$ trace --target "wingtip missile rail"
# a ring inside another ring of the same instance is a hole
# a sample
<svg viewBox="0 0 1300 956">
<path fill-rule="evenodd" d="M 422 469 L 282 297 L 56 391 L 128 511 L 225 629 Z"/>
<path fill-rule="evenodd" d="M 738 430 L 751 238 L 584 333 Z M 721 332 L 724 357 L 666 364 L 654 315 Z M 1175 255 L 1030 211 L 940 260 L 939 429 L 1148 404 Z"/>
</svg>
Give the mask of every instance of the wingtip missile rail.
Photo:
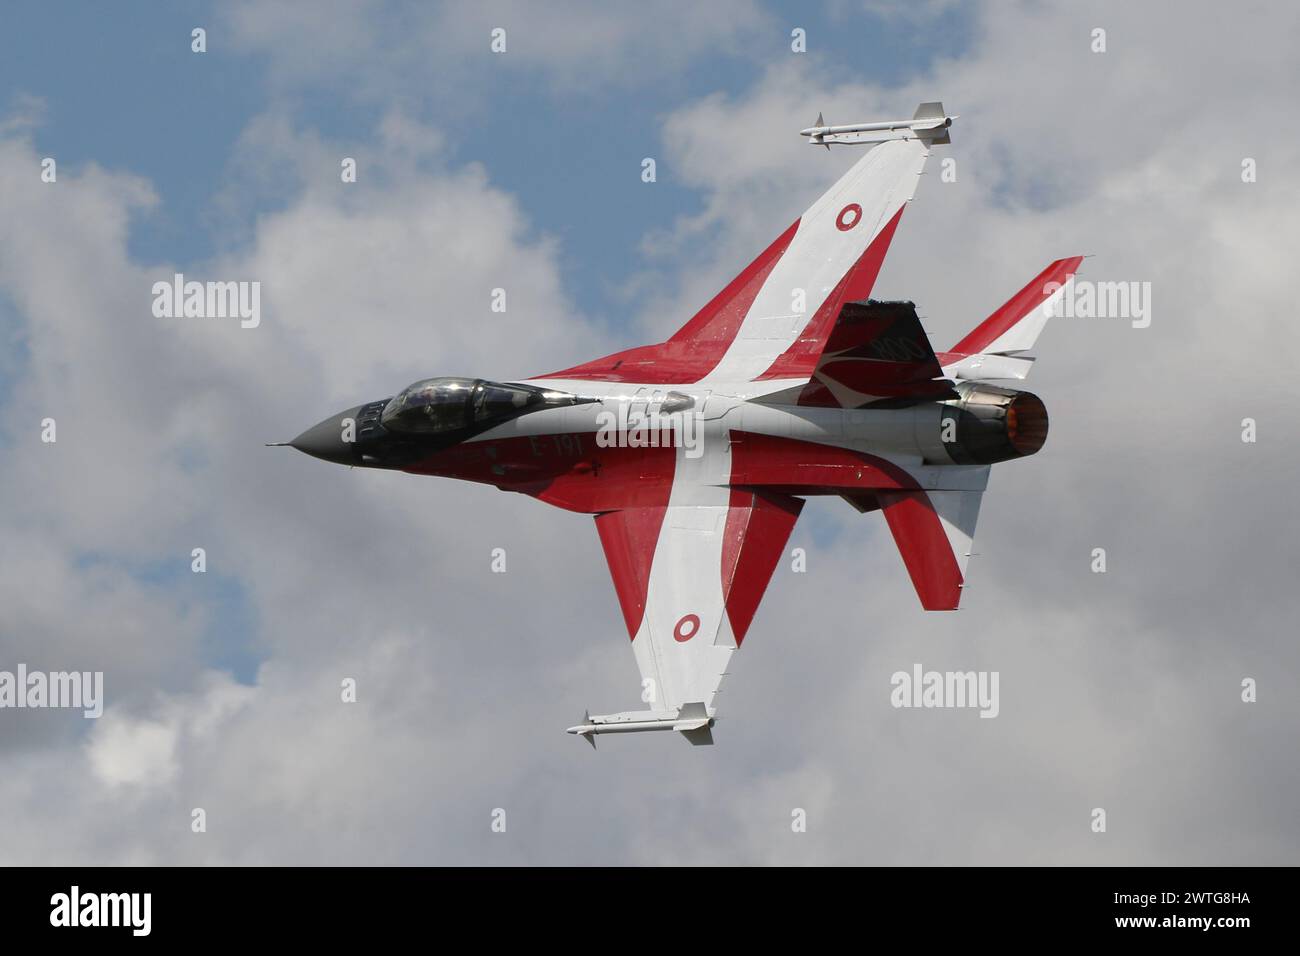
<svg viewBox="0 0 1300 956">
<path fill-rule="evenodd" d="M 800 135 L 807 137 L 811 145 L 829 146 L 833 144 L 848 145 L 875 144 L 893 140 L 922 139 L 934 144 L 945 144 L 950 142 L 948 131 L 957 116 L 945 114 L 941 101 L 920 104 L 912 119 L 837 125 L 826 125 L 820 112 L 814 125 L 800 131 Z"/>
</svg>

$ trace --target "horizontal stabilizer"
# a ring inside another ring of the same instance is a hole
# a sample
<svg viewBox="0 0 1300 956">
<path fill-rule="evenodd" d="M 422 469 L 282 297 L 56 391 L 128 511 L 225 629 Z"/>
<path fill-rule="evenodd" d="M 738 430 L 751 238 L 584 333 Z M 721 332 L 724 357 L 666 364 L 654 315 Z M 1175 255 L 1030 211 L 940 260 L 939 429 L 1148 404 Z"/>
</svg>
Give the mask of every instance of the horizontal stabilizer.
<svg viewBox="0 0 1300 956">
<path fill-rule="evenodd" d="M 994 354 L 979 354 L 964 357 L 957 362 L 944 368 L 946 373 L 956 379 L 966 381 L 1022 380 L 1026 378 L 1034 362 L 1032 357 L 1018 355 L 1014 356 Z"/>
<path fill-rule="evenodd" d="M 1008 355 L 1032 348 L 1038 336 L 1057 307 L 1065 291 L 1068 281 L 1077 271 L 1084 257 L 1074 256 L 1053 261 L 1025 286 L 957 343 L 941 359 L 946 368 L 961 357 L 985 354 Z"/>
<path fill-rule="evenodd" d="M 965 573 L 971 552 L 982 492 L 957 490 L 879 492 L 877 498 L 923 607 L 927 610 L 957 610 L 965 583 Z"/>
</svg>

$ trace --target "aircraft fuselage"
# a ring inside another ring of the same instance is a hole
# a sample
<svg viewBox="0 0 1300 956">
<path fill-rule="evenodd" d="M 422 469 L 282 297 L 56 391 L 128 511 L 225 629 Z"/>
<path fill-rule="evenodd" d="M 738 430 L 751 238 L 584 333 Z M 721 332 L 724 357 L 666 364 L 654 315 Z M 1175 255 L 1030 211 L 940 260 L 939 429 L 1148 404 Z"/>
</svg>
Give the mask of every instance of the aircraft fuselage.
<svg viewBox="0 0 1300 956">
<path fill-rule="evenodd" d="M 1046 436 L 1047 418 L 1041 402 L 1031 393 L 963 382 L 945 400 L 853 409 L 782 404 L 783 382 L 702 387 L 539 379 L 520 386 L 543 390 L 557 404 L 520 412 L 499 422 L 468 423 L 442 432 L 420 435 L 384 425 L 382 416 L 397 399 L 385 399 L 346 410 L 307 431 L 292 444 L 309 453 L 334 462 L 479 482 L 527 494 L 567 510 L 594 514 L 660 498 L 677 470 L 686 468 L 708 485 L 773 489 L 799 495 L 860 493 L 854 503 L 870 509 L 873 492 L 914 488 L 965 488 L 982 491 L 988 476 L 984 465 L 1037 452 Z"/>
</svg>

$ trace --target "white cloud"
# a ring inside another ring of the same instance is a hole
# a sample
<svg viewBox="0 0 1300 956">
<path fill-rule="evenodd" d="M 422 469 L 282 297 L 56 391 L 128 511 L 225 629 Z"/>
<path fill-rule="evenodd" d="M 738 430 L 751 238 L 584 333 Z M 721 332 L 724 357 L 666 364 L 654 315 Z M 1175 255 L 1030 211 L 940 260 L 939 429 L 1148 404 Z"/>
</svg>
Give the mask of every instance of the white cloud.
<svg viewBox="0 0 1300 956">
<path fill-rule="evenodd" d="M 520 79 L 539 78 L 559 95 L 578 96 L 613 86 L 625 88 L 675 72 L 700 59 L 741 53 L 767 30 L 782 30 L 754 0 L 718 0 L 705 4 L 676 0 L 652 4 L 611 4 L 588 0 L 567 0 L 542 5 L 514 0 L 464 4 L 408 5 L 376 2 L 328 4 L 305 17 L 293 2 L 238 3 L 224 12 L 231 39 L 240 50 L 264 54 L 273 77 L 286 88 L 334 86 L 364 98 L 417 102 L 430 98 L 477 108 L 484 102 L 477 87 L 494 74 Z M 492 53 L 493 30 L 505 30 L 505 53 Z M 480 113 L 476 123 L 491 122 Z"/>
<path fill-rule="evenodd" d="M 96 776 L 107 785 L 144 784 L 151 786 L 166 786 L 177 772 L 176 755 L 177 732 L 175 728 L 159 722 L 110 717 L 108 721 L 96 727 L 87 753 Z"/>
<path fill-rule="evenodd" d="M 153 320 L 147 289 L 171 264 L 135 262 L 126 252 L 130 221 L 157 203 L 147 182 L 94 168 L 40 185 L 32 143 L 12 136 L 0 143 L 0 282 L 30 351 L 5 414 L 0 514 L 0 648 L 8 655 L 106 661 L 107 712 L 97 728 L 8 723 L 0 815 L 19 821 L 6 858 L 34 862 L 505 862 L 1256 863 L 1294 860 L 1293 685 L 1300 666 L 1290 639 L 1295 536 L 1287 533 L 1294 354 L 1286 251 L 1297 244 L 1296 135 L 1277 122 L 1298 83 L 1283 31 L 1260 27 L 1267 14 L 1162 16 L 1159 11 L 995 6 L 984 8 L 974 49 L 898 90 L 832 83 L 816 64 L 774 64 L 751 91 L 690 101 L 664 121 L 667 163 L 701 198 L 674 236 L 651 237 L 665 290 L 646 302 L 641 325 L 665 335 L 803 209 L 853 156 L 810 149 L 794 134 L 819 110 L 842 119 L 894 114 L 937 96 L 963 117 L 953 131 L 958 183 L 927 177 L 896 238 L 877 293 L 916 298 L 940 345 L 951 341 L 1057 255 L 1092 251 L 1087 276 L 1153 281 L 1157 313 L 1149 330 L 1073 320 L 1048 327 L 1031 386 L 1048 400 L 1054 432 L 1040 457 L 999 468 L 985 500 L 970 593 L 958 615 L 923 615 L 880 520 L 827 500 L 810 503 L 794 542 L 810 549 L 809 574 L 780 571 L 726 686 L 716 748 L 692 748 L 670 735 L 604 742 L 596 755 L 561 731 L 584 705 L 617 707 L 635 698 L 636 674 L 591 522 L 489 488 L 340 469 L 262 444 L 427 373 L 534 373 L 606 350 L 561 285 L 554 246 L 477 167 L 448 165 L 437 129 L 394 111 L 366 151 L 300 128 L 275 108 L 245 133 L 235 187 L 292 189 L 211 272 L 265 282 L 261 329 Z M 264 661 L 253 689 L 209 673 L 199 648 L 208 609 L 201 592 L 146 583 L 133 563 L 187 561 L 195 543 L 248 593 Z M 1002 716 L 894 711 L 888 704 L 889 673 L 915 662 L 1002 672 Z M 643 21 L 602 14 L 592 35 L 548 40 L 556 75 L 609 63 L 583 44 L 632 44 Z M 360 6 L 356 18 L 323 16 L 322 50 L 368 59 L 389 36 Z M 298 83 L 311 82 L 283 40 L 300 21 L 285 7 L 239 13 Z M 354 188 L 337 182 L 342 150 L 358 151 L 363 177 Z M 1108 25 L 1111 53 L 1086 53 L 1092 21 Z M 1260 418 L 1261 443 L 1243 447 L 1236 432 L 1244 414 Z M 34 422 L 58 416 L 60 443 L 41 447 Z M 1237 702 L 1240 676 L 1261 678 L 1260 704 Z M 1087 813 L 1106 805 L 1113 832 L 1092 838 Z M 487 312 L 487 289 L 511 289 L 507 316 Z M 1208 114 L 1243 117 L 1232 136 L 1214 136 Z M 1260 183 L 1239 182 L 1240 155 L 1259 156 Z M 1088 552 L 1108 547 L 1111 572 L 1089 574 Z M 509 575 L 486 572 L 494 546 L 508 549 Z M 194 806 L 208 810 L 209 833 L 189 833 Z M 790 833 L 792 808 L 809 810 L 808 833 Z M 509 813 L 507 836 L 488 829 L 496 806 Z M 340 701 L 342 678 L 358 680 L 357 704 Z"/>
</svg>

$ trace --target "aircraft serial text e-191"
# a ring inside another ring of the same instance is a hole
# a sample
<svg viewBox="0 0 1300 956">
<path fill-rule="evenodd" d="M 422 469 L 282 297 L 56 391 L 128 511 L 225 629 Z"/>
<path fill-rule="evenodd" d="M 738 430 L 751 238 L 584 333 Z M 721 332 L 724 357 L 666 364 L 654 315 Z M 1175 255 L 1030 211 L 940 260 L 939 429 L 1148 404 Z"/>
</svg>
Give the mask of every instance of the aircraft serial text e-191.
<svg viewBox="0 0 1300 956">
<path fill-rule="evenodd" d="M 912 302 L 869 299 L 892 236 L 934 146 L 948 143 L 952 119 L 939 103 L 928 103 L 907 121 L 804 129 L 812 144 L 863 143 L 868 153 L 672 337 L 518 383 L 453 377 L 422 379 L 390 398 L 360 404 L 320 422 L 288 444 L 330 462 L 488 483 L 572 511 L 593 515 L 630 637 L 649 709 L 586 717 L 568 732 L 584 735 L 653 730 L 679 730 L 693 743 L 711 743 L 715 696 L 785 547 L 807 495 L 839 495 L 861 512 L 882 511 L 924 609 L 955 610 L 960 599 L 980 502 L 992 464 L 1033 454 L 1044 445 L 1049 420 L 1039 397 L 989 382 L 1024 379 L 1034 359 L 1026 357 L 1082 256 L 1058 259 L 946 352 L 934 353 Z"/>
</svg>

